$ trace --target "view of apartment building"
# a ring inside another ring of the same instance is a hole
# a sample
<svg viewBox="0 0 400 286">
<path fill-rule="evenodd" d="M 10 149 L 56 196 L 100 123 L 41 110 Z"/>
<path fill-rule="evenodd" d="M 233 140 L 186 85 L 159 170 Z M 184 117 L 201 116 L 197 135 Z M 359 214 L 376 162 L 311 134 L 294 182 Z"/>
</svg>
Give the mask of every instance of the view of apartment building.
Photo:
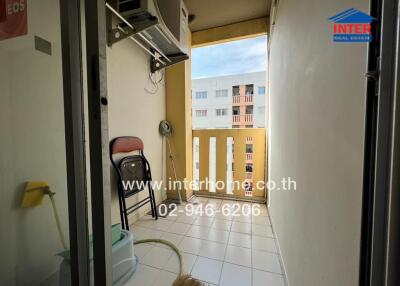
<svg viewBox="0 0 400 286">
<path fill-rule="evenodd" d="M 193 116 L 192 125 L 193 129 L 233 128 L 264 128 L 266 115 L 265 113 L 266 107 L 266 71 L 257 72 L 242 74 L 195 79 L 192 80 L 192 112 Z"/>
<path fill-rule="evenodd" d="M 226 145 L 226 162 L 218 162 L 227 166 L 226 174 L 227 182 L 227 193 L 232 193 L 230 182 L 242 178 L 247 184 L 244 190 L 244 196 L 253 196 L 253 181 L 254 171 L 253 150 L 254 146 L 253 134 L 246 134 L 241 138 L 246 138 L 245 145 L 240 147 L 233 134 L 227 133 L 225 129 L 246 128 L 261 128 L 261 134 L 265 128 L 266 92 L 266 71 L 241 74 L 204 78 L 192 80 L 192 126 L 194 130 L 198 130 L 194 135 L 194 141 L 193 176 L 195 181 L 199 181 L 201 165 L 199 153 L 202 148 L 200 142 L 206 142 L 207 148 L 210 155 L 205 164 L 209 167 L 209 178 L 211 182 L 216 178 L 217 162 L 217 153 L 222 151 L 222 145 Z M 205 129 L 218 129 L 210 135 Z M 245 151 L 244 157 L 234 156 Z M 260 140 L 256 141 L 262 145 L 264 137 Z M 258 169 L 263 168 L 256 164 Z"/>
</svg>

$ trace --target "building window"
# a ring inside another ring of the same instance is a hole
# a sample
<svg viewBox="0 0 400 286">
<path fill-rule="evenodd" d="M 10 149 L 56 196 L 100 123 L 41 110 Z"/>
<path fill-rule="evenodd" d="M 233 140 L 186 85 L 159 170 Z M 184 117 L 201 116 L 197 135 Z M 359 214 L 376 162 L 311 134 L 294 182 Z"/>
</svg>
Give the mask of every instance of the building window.
<svg viewBox="0 0 400 286">
<path fill-rule="evenodd" d="M 246 106 L 246 111 L 245 109 L 246 114 L 253 114 L 253 105 L 249 105 L 251 106 Z"/>
<path fill-rule="evenodd" d="M 224 97 L 228 97 L 228 90 L 226 89 L 222 89 L 224 90 L 216 90 L 216 96 L 217 98 Z"/>
<path fill-rule="evenodd" d="M 246 172 L 253 172 L 253 164 L 251 163 L 247 163 L 245 167 Z"/>
<path fill-rule="evenodd" d="M 251 191 L 253 188 L 253 186 L 251 182 L 246 181 L 244 184 L 244 187 L 245 191 Z"/>
<path fill-rule="evenodd" d="M 216 116 L 226 116 L 228 112 L 228 110 L 226 109 L 216 109 Z"/>
<path fill-rule="evenodd" d="M 254 85 L 252 84 L 248 85 L 246 85 L 245 90 L 245 94 L 248 95 L 253 95 L 254 93 Z"/>
<path fill-rule="evenodd" d="M 232 88 L 232 92 L 233 96 L 239 96 L 240 94 L 240 90 L 239 86 L 233 86 Z"/>
<path fill-rule="evenodd" d="M 259 86 L 258 89 L 258 94 L 261 95 L 265 95 L 265 86 Z"/>
<path fill-rule="evenodd" d="M 234 107 L 232 107 L 232 115 L 240 115 L 240 107 L 236 106 Z"/>
<path fill-rule="evenodd" d="M 258 113 L 262 115 L 265 114 L 265 108 L 263 105 L 262 107 L 258 107 Z"/>
<path fill-rule="evenodd" d="M 232 125 L 232 128 L 240 128 L 240 125 Z"/>
<path fill-rule="evenodd" d="M 253 153 L 253 144 L 246 144 L 246 153 Z"/>
<path fill-rule="evenodd" d="M 196 117 L 206 117 L 207 115 L 207 110 L 196 110 L 195 113 Z"/>
<path fill-rule="evenodd" d="M 200 91 L 195 93 L 195 98 L 198 99 L 207 99 L 207 91 Z"/>
</svg>

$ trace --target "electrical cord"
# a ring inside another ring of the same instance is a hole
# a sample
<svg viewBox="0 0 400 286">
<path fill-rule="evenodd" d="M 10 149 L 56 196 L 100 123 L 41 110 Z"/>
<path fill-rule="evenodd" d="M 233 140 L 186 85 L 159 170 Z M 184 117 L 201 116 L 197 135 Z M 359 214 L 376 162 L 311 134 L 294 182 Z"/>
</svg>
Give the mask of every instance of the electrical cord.
<svg viewBox="0 0 400 286">
<path fill-rule="evenodd" d="M 152 94 L 156 94 L 159 88 L 160 83 L 161 84 L 164 85 L 164 83 L 165 71 L 157 71 L 153 73 L 149 73 L 148 79 L 148 83 L 151 85 L 151 89 L 145 88 L 144 89 L 147 93 Z M 159 74 L 159 79 L 158 77 Z"/>
</svg>

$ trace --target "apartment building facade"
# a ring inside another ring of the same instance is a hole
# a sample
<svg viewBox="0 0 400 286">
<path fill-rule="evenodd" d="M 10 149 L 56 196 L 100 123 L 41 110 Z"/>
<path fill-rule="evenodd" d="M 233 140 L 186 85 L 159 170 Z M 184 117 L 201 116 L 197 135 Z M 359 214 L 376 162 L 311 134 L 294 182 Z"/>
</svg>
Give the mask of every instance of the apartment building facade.
<svg viewBox="0 0 400 286">
<path fill-rule="evenodd" d="M 266 109 L 266 71 L 250 73 L 197 79 L 192 80 L 192 129 L 236 128 L 265 128 Z"/>
</svg>

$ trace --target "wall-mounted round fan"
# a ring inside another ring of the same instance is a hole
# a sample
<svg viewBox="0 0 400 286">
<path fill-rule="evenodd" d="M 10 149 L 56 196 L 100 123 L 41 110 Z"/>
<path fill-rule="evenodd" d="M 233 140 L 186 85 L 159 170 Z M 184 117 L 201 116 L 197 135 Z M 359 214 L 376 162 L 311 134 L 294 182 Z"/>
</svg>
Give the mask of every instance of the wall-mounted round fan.
<svg viewBox="0 0 400 286">
<path fill-rule="evenodd" d="M 170 137 L 173 131 L 172 126 L 169 121 L 165 120 L 162 120 L 159 125 L 159 131 L 161 135 L 166 137 Z"/>
</svg>

